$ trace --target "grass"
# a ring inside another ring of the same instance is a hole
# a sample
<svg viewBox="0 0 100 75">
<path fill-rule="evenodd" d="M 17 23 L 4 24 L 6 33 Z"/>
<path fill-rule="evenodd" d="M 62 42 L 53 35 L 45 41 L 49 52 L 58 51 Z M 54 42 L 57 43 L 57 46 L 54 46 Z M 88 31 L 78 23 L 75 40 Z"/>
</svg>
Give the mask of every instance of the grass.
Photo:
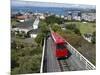
<svg viewBox="0 0 100 75">
<path fill-rule="evenodd" d="M 11 19 L 11 25 L 14 26 L 17 24 L 19 23 L 15 20 L 17 19 Z"/>
<path fill-rule="evenodd" d="M 80 30 L 81 34 L 88 33 L 94 33 L 92 32 L 96 31 L 96 23 L 90 23 L 86 22 L 88 23 L 78 22 L 68 22 L 65 24 L 76 24 L 76 25 Z"/>
</svg>

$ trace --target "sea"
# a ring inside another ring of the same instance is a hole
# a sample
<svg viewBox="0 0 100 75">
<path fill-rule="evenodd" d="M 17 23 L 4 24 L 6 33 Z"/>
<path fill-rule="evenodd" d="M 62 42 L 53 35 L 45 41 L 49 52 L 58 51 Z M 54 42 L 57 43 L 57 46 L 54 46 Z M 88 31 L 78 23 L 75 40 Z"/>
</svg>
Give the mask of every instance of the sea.
<svg viewBox="0 0 100 75">
<path fill-rule="evenodd" d="M 74 11 L 75 12 L 80 12 L 80 10 L 79 9 L 71 8 L 67 8 L 63 7 L 65 8 L 61 7 L 42 7 L 28 6 L 15 6 L 11 7 L 11 12 L 21 12 L 19 11 L 23 12 L 27 12 L 40 13 L 51 13 L 59 15 L 66 15 L 66 14 Z"/>
</svg>

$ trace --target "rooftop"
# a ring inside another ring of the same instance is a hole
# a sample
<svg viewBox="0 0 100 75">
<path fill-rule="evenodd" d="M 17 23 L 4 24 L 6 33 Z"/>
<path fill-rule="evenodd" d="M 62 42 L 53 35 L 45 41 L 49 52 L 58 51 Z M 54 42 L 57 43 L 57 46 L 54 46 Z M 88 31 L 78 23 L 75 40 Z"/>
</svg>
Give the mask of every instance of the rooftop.
<svg viewBox="0 0 100 75">
<path fill-rule="evenodd" d="M 19 23 L 15 26 L 17 26 L 17 28 L 21 28 L 26 29 L 32 28 L 32 27 L 34 20 L 32 19 L 21 23 Z"/>
<path fill-rule="evenodd" d="M 39 31 L 39 29 L 31 29 L 33 30 L 29 31 L 29 34 L 37 34 Z"/>
<path fill-rule="evenodd" d="M 64 43 L 64 40 L 61 36 L 54 32 L 52 32 L 52 36 L 56 44 Z"/>
</svg>

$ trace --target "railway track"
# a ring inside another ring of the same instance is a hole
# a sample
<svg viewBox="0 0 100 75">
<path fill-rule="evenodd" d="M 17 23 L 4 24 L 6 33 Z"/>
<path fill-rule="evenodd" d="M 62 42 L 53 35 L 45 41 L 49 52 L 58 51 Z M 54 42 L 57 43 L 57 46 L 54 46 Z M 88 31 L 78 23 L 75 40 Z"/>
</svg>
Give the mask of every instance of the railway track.
<svg viewBox="0 0 100 75">
<path fill-rule="evenodd" d="M 66 60 L 58 60 L 58 63 L 60 67 L 61 71 L 70 71 L 70 64 L 69 66 Z"/>
</svg>

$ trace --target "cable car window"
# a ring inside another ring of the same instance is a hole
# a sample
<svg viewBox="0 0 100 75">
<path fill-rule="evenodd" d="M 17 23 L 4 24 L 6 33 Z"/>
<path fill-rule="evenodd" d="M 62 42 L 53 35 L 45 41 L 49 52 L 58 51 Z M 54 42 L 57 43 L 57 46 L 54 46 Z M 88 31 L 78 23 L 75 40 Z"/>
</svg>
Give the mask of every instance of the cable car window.
<svg viewBox="0 0 100 75">
<path fill-rule="evenodd" d="M 63 44 L 57 44 L 56 47 L 58 49 L 63 49 L 67 47 Z"/>
</svg>

